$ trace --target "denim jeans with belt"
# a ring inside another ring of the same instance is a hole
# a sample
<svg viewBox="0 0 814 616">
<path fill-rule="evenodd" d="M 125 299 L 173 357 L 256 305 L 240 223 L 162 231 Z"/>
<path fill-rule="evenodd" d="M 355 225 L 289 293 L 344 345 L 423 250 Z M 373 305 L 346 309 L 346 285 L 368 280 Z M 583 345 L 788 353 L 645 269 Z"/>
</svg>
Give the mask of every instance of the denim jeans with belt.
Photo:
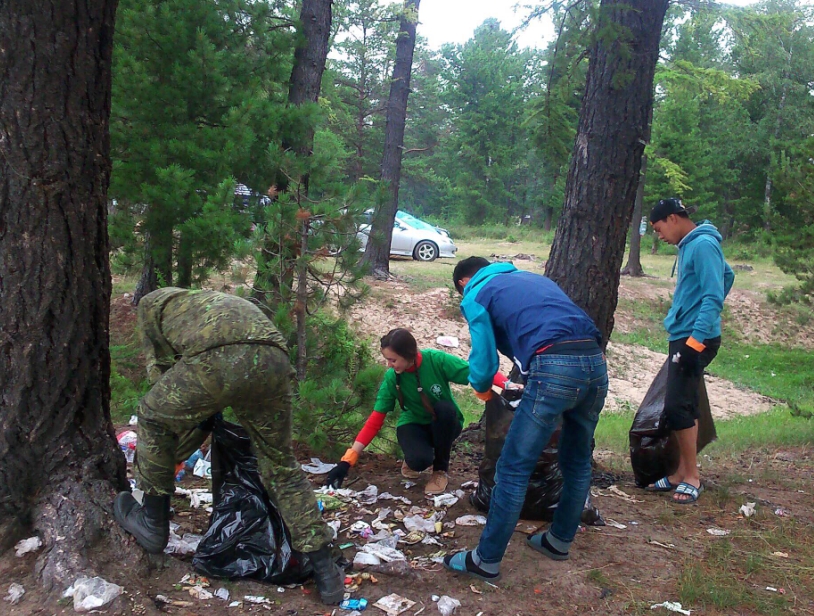
<svg viewBox="0 0 814 616">
<path fill-rule="evenodd" d="M 565 545 L 570 544 L 576 533 L 591 480 L 592 438 L 607 394 L 608 382 L 606 363 L 602 353 L 598 349 L 573 355 L 548 353 L 536 355 L 532 360 L 523 397 L 516 411 L 497 465 L 493 492 L 486 525 L 479 542 L 478 553 L 483 562 L 494 563 L 501 561 L 520 515 L 530 478 L 538 459 L 555 429 L 562 422 L 558 459 L 563 478 L 563 488 L 549 533 Z"/>
</svg>

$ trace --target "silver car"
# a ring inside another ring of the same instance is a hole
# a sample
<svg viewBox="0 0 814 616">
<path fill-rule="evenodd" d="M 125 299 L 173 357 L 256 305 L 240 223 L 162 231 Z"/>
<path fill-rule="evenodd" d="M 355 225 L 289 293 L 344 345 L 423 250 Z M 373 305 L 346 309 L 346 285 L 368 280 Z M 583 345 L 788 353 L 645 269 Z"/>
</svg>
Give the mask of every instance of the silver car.
<svg viewBox="0 0 814 616">
<path fill-rule="evenodd" d="M 395 218 L 390 251 L 391 255 L 409 256 L 418 261 L 434 261 L 437 257 L 448 258 L 454 258 L 457 248 L 446 230 L 436 227 L 402 211 L 398 211 Z M 360 226 L 357 235 L 364 251 L 368 239 L 373 211 L 368 209 L 366 216 L 368 223 Z"/>
</svg>

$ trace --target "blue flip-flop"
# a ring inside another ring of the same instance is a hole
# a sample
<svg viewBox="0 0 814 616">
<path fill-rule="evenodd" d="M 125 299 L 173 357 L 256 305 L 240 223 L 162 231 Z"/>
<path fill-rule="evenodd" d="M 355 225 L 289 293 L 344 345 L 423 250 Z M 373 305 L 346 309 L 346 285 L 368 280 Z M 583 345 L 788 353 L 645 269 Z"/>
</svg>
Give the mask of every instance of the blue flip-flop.
<svg viewBox="0 0 814 616">
<path fill-rule="evenodd" d="M 676 489 L 676 491 L 672 499 L 675 504 L 692 504 L 697 502 L 699 496 L 704 490 L 704 486 L 700 485 L 698 488 L 686 482 L 681 482 Z M 677 499 L 676 495 L 681 494 L 689 496 L 687 499 Z"/>
<path fill-rule="evenodd" d="M 458 553 L 444 557 L 443 564 L 445 568 L 455 573 L 459 573 L 485 581 L 492 582 L 500 579 L 501 575 L 499 572 L 496 574 L 491 574 L 484 571 L 475 564 L 472 558 L 471 551 L 463 551 Z"/>
<path fill-rule="evenodd" d="M 644 488 L 646 491 L 657 492 L 665 492 L 674 490 L 677 486 L 673 484 L 669 481 L 669 477 L 665 476 L 652 484 L 652 486 L 647 486 Z"/>
</svg>

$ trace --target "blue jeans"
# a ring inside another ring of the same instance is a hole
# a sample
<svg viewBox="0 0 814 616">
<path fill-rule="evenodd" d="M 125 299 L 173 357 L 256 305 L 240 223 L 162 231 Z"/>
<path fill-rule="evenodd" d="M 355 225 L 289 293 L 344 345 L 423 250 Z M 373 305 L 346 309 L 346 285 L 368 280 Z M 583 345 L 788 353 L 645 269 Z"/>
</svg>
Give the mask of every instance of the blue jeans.
<svg viewBox="0 0 814 616">
<path fill-rule="evenodd" d="M 591 481 L 592 438 L 607 394 L 608 382 L 606 363 L 601 353 L 588 351 L 589 355 L 565 355 L 543 354 L 533 357 L 523 397 L 516 411 L 496 468 L 495 482 L 487 522 L 477 549 L 482 562 L 492 563 L 501 562 L 520 515 L 530 478 L 538 459 L 558 425 L 562 422 L 558 459 L 563 478 L 563 489 L 549 532 L 566 551 L 575 536 Z"/>
</svg>

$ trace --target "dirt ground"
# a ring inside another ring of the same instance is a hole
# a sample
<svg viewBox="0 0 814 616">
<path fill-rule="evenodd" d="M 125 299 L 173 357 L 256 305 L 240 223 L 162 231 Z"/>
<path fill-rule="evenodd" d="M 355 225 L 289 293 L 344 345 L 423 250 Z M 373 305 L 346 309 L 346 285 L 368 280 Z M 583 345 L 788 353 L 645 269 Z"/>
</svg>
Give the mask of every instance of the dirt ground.
<svg viewBox="0 0 814 616">
<path fill-rule="evenodd" d="M 373 283 L 371 296 L 365 303 L 351 310 L 351 319 L 364 336 L 369 337 L 377 354 L 376 340 L 393 327 L 406 327 L 414 334 L 421 348 L 437 348 L 466 359 L 470 350 L 468 329 L 459 312 L 457 298 L 451 297 L 449 288 L 439 288 L 421 292 L 413 292 L 407 283 L 397 282 Z M 610 382 L 605 412 L 637 408 L 650 384 L 667 357 L 643 347 L 610 342 L 608 349 Z M 777 402 L 751 391 L 740 389 L 727 380 L 708 376 L 706 380 L 714 418 L 720 419 L 738 415 L 752 415 L 770 410 Z M 752 291 L 733 291 L 727 302 L 738 328 L 753 339 L 778 341 L 765 324 L 769 323 L 774 331 L 779 316 Z M 623 278 L 619 296 L 628 299 L 651 299 L 662 296 L 668 298 L 668 290 Z M 635 319 L 621 308 L 616 315 L 619 331 L 628 331 Z M 452 348 L 438 344 L 437 339 L 441 336 L 458 338 L 459 346 Z M 501 369 L 507 373 L 511 368 L 510 361 L 501 356 Z M 814 341 L 814 331 L 807 339 Z M 796 325 L 795 332 L 800 333 L 800 327 Z"/>
<path fill-rule="evenodd" d="M 650 611 L 651 604 L 680 600 L 689 572 L 699 567 L 704 575 L 719 575 L 709 564 L 715 554 L 727 554 L 727 576 L 752 598 L 750 610 L 728 608 L 713 596 L 703 596 L 682 606 L 698 615 L 775 613 L 814 614 L 814 585 L 810 584 L 812 564 L 802 541 L 811 544 L 814 452 L 810 448 L 745 453 L 734 459 L 702 460 L 707 491 L 695 506 L 678 506 L 669 502 L 669 495 L 648 493 L 635 487 L 632 473 L 610 474 L 607 469 L 630 468 L 621 455 L 603 451 L 591 495 L 609 526 L 581 528 L 569 562 L 550 561 L 523 545 L 526 534 L 541 527 L 541 522 L 520 521 L 504 561 L 501 580 L 493 585 L 450 574 L 424 558 L 475 546 L 481 529 L 459 525 L 445 530 L 440 545 L 399 546 L 414 565 L 408 575 L 373 574 L 378 582 L 365 581 L 352 596 L 369 599 L 368 613 L 385 615 L 371 604 L 392 592 L 416 602 L 403 616 L 439 614 L 432 595 L 447 595 L 460 601 L 457 616 L 565 614 L 671 614 L 663 608 Z M 125 594 L 103 613 L 153 616 L 161 613 L 182 616 L 261 614 L 342 616 L 351 612 L 322 606 L 311 583 L 289 589 L 247 580 L 233 581 L 210 580 L 209 590 L 228 589 L 230 600 L 193 598 L 180 580 L 193 571 L 190 557 L 161 556 L 150 559 L 153 566 L 148 576 L 133 576 L 133 563 L 121 562 L 105 569 L 102 577 L 123 587 Z M 373 283 L 372 297 L 349 316 L 372 342 L 396 325 L 411 329 L 422 347 L 441 348 L 465 358 L 469 354 L 468 331 L 447 288 L 414 293 L 406 282 Z M 48 616 L 75 613 L 70 599 L 59 600 L 44 594 L 35 581 L 36 552 L 17 558 L 12 549 L 0 558 L 0 616 Z M 611 389 L 606 410 L 636 407 L 664 358 L 644 348 L 612 343 L 608 350 L 611 372 Z M 754 292 L 735 290 L 727 302 L 731 317 L 747 338 L 774 342 L 786 332 L 797 336 L 796 343 L 814 344 L 814 332 L 785 322 Z M 432 511 L 419 483 L 407 488 L 399 473 L 400 461 L 377 455 L 365 455 L 350 477 L 353 491 L 371 485 Z M 715 417 L 761 412 L 772 407 L 773 401 L 712 377 L 707 383 Z M 476 478 L 482 449 L 476 436 L 455 446 L 449 492 Z M 117 296 L 112 301 L 111 338 L 116 345 L 132 338 L 135 316 L 128 297 Z M 186 497 L 173 500 L 180 532 L 202 533 L 209 526 L 205 509 L 192 510 Z M 621 298 L 668 298 L 668 290 L 622 279 Z M 392 501 L 342 511 L 342 530 L 358 519 L 372 521 L 382 506 L 394 508 Z M 477 512 L 465 496 L 447 511 L 444 523 Z M 342 552 L 349 561 L 364 541 L 341 530 L 337 544 L 354 543 Z M 2 600 L 12 582 L 21 584 L 27 592 L 16 606 Z M 618 311 L 617 326 L 623 332 L 635 322 L 632 315 Z M 458 337 L 458 348 L 440 347 L 435 340 L 441 335 Z M 744 502 L 756 502 L 756 515 L 747 519 L 737 511 Z M 265 596 L 270 603 L 256 606 L 243 599 L 246 595 Z M 182 486 L 206 487 L 204 480 L 185 478 Z M 748 564 L 758 557 L 769 565 L 753 569 Z M 709 528 L 729 533 L 725 536 L 711 535 Z M 765 536 L 777 537 L 777 545 L 766 543 Z M 161 594 L 174 604 L 156 600 Z M 313 476 L 315 488 L 322 478 Z"/>
<path fill-rule="evenodd" d="M 353 595 L 369 600 L 369 613 L 385 615 L 371 604 L 392 592 L 416 602 L 404 615 L 439 614 L 432 595 L 446 595 L 461 601 L 458 615 L 608 614 L 651 613 L 648 606 L 665 601 L 677 601 L 677 584 L 687 568 L 718 546 L 773 528 L 810 528 L 814 521 L 811 506 L 810 475 L 814 462 L 811 450 L 794 450 L 747 456 L 704 471 L 708 489 L 697 505 L 684 507 L 670 504 L 667 496 L 644 492 L 633 485 L 630 472 L 617 476 L 599 472 L 592 499 L 608 523 L 625 526 L 584 527 L 577 536 L 570 561 L 553 562 L 524 546 L 525 535 L 541 526 L 540 522 L 520 521 L 504 561 L 501 580 L 493 585 L 453 575 L 434 564 L 420 563 L 421 558 L 474 546 L 481 528 L 457 526 L 441 538 L 442 546 L 399 546 L 414 565 L 409 574 L 394 576 L 374 572 L 377 583 L 365 581 Z M 223 587 L 230 591 L 229 602 L 218 599 L 200 600 L 190 596 L 189 587 L 179 584 L 184 575 L 193 572 L 189 559 L 161 556 L 153 558 L 154 569 L 148 577 L 134 578 L 124 561 L 104 572 L 105 579 L 123 586 L 125 593 L 106 613 L 141 615 L 174 614 L 181 616 L 253 614 L 324 615 L 341 616 L 349 612 L 320 605 L 313 584 L 288 588 L 244 580 L 235 582 L 211 580 L 210 592 Z M 769 598 L 786 614 L 814 614 L 814 589 L 783 573 L 800 561 L 793 548 L 768 546 L 764 549 L 778 554 L 778 567 L 741 580 L 752 592 L 768 594 L 766 587 L 783 589 Z M 12 616 L 74 614 L 69 598 L 58 603 L 43 596 L 31 578 L 35 554 L 17 558 L 10 551 L 0 562 L 0 592 L 5 593 L 10 582 L 21 583 L 28 591 L 16 607 L 0 602 L 0 613 Z M 360 491 L 371 484 L 394 495 L 406 497 L 412 504 L 433 509 L 422 493 L 422 481 L 408 489 L 399 474 L 400 462 L 380 456 L 366 456 L 351 476 L 349 488 Z M 406 510 L 410 507 L 387 500 L 370 505 L 353 507 L 340 514 L 343 521 L 338 542 L 355 544 L 342 552 L 350 561 L 363 540 L 344 531 L 354 520 L 372 521 L 381 506 Z M 478 447 L 458 445 L 451 470 L 451 492 L 465 482 L 477 479 Z M 208 524 L 204 509 L 190 510 L 187 498 L 176 498 L 173 502 L 182 532 L 202 532 Z M 464 497 L 448 510 L 444 522 L 477 512 Z M 714 606 L 684 605 L 699 614 L 732 614 L 732 610 L 717 610 Z M 757 502 L 757 514 L 748 520 L 737 512 L 744 501 Z M 271 603 L 255 606 L 244 600 L 245 595 L 265 596 Z M 730 532 L 730 537 L 713 536 L 706 531 L 712 528 Z M 742 483 L 731 485 L 732 474 L 742 474 Z M 184 487 L 205 484 L 184 479 Z M 810 489 L 799 492 L 791 487 L 805 484 Z M 155 600 L 160 594 L 176 605 Z M 240 606 L 227 607 L 234 600 L 243 601 Z M 781 475 L 782 481 L 766 480 Z M 739 614 L 762 613 L 738 610 Z M 326 520 L 338 514 L 326 513 Z"/>
</svg>

